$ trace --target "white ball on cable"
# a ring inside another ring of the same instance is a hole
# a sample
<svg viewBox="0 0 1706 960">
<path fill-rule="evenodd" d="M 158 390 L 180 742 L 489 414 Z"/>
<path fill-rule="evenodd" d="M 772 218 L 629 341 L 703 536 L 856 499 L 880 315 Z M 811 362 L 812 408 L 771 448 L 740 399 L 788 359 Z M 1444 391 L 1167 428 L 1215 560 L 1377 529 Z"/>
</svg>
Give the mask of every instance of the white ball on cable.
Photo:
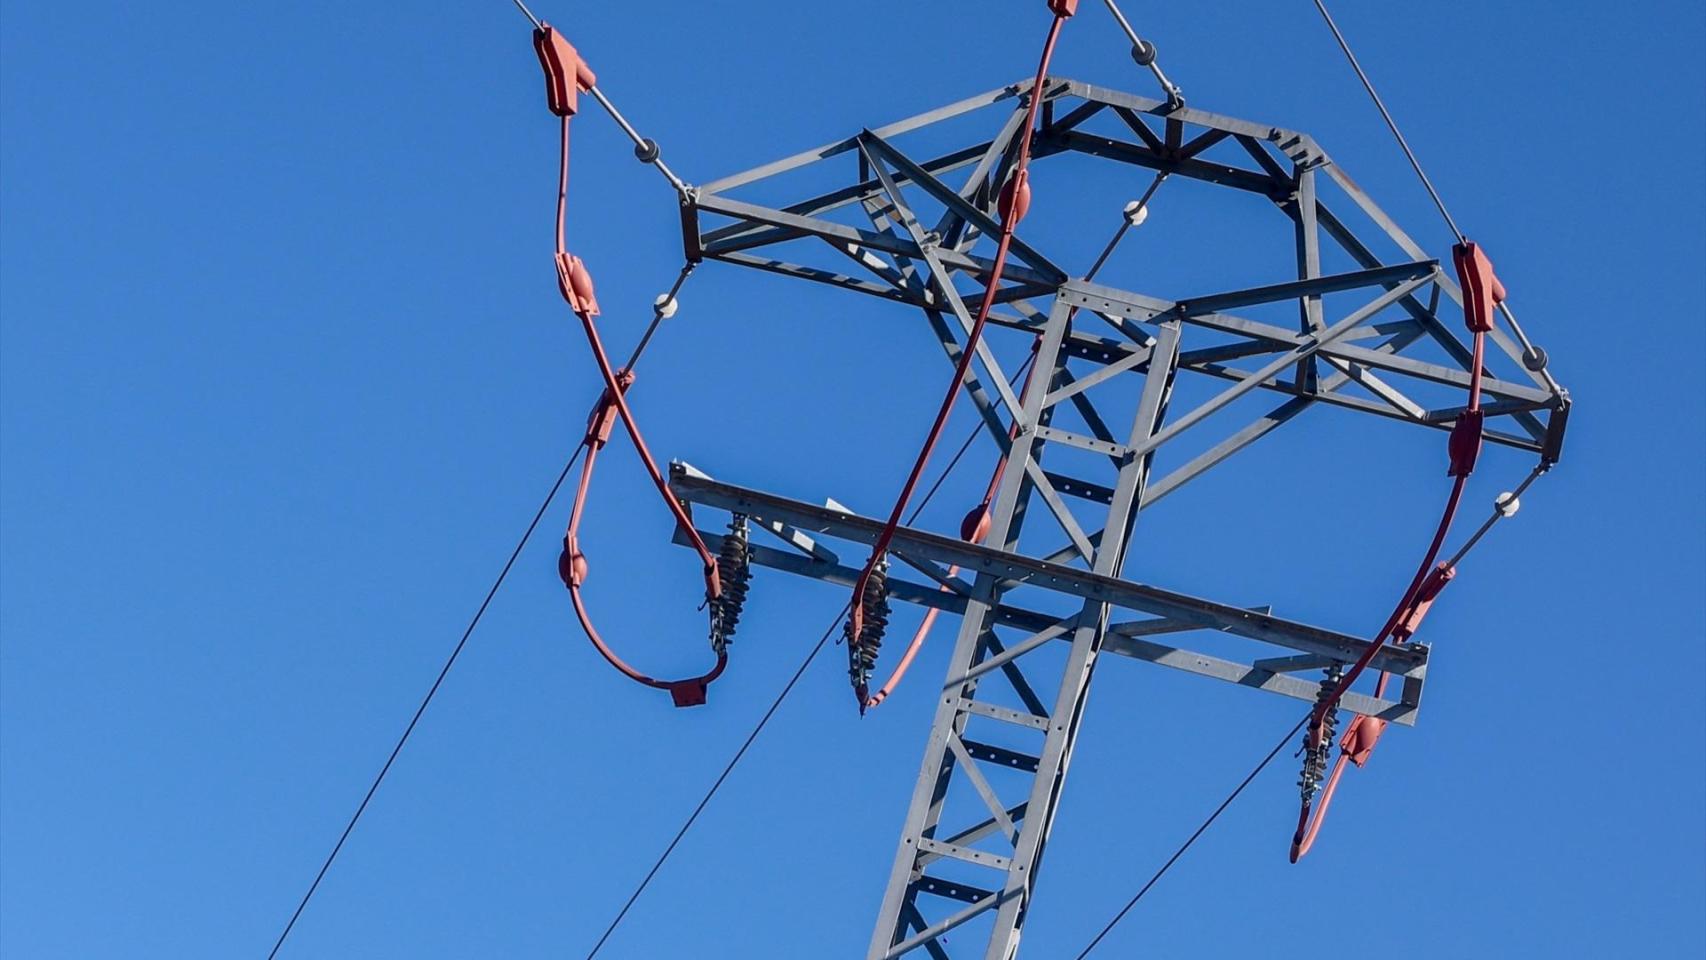
<svg viewBox="0 0 1706 960">
<path fill-rule="evenodd" d="M 1136 227 L 1142 224 L 1148 217 L 1149 211 L 1146 204 L 1134 200 L 1125 205 L 1123 212 L 1127 223 L 1131 227 Z"/>
<path fill-rule="evenodd" d="M 1520 507 L 1520 500 L 1512 493 L 1508 491 L 1499 494 L 1495 501 L 1495 509 L 1501 517 L 1508 518 L 1515 515 Z"/>
<path fill-rule="evenodd" d="M 678 305 L 676 298 L 666 293 L 658 296 L 654 302 L 654 310 L 660 319 L 669 319 L 675 315 Z"/>
</svg>

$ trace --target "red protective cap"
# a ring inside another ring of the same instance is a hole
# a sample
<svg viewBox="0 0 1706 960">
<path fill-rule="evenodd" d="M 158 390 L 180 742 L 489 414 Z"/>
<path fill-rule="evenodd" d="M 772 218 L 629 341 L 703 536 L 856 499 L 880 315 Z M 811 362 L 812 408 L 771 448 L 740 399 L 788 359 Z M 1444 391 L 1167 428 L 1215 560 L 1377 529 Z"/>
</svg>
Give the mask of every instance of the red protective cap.
<svg viewBox="0 0 1706 960">
<path fill-rule="evenodd" d="M 559 574 L 566 587 L 577 588 L 585 582 L 588 571 L 588 563 L 583 553 L 579 551 L 576 539 L 570 536 L 565 536 L 563 549 L 559 557 Z"/>
<path fill-rule="evenodd" d="M 1453 259 L 1463 289 L 1466 324 L 1472 333 L 1485 333 L 1493 330 L 1493 319 L 1497 304 L 1506 299 L 1506 290 L 1496 276 L 1491 261 L 1478 244 L 1466 241 L 1453 246 Z"/>
<path fill-rule="evenodd" d="M 535 49 L 545 74 L 548 107 L 554 114 L 564 117 L 574 116 L 577 109 L 577 93 L 581 90 L 589 90 L 596 85 L 596 76 L 570 43 L 548 24 L 534 31 L 533 37 Z"/>
<path fill-rule="evenodd" d="M 1340 744 L 1341 749 L 1346 758 L 1359 767 L 1364 767 L 1386 726 L 1386 721 L 1368 716 L 1358 715 L 1341 739 Z"/>
<path fill-rule="evenodd" d="M 1031 192 L 1029 181 L 1028 170 L 1019 169 L 1004 184 L 999 196 L 998 211 L 1003 222 L 1010 225 L 1016 225 L 1027 213 L 1031 203 Z"/>
<path fill-rule="evenodd" d="M 960 526 L 960 535 L 963 540 L 972 543 L 979 543 L 986 535 L 990 527 L 992 519 L 989 504 L 981 503 L 965 515 Z"/>
<path fill-rule="evenodd" d="M 596 299 L 594 285 L 589 272 L 579 258 L 569 253 L 558 253 L 556 259 L 560 292 L 574 311 L 589 317 L 599 315 L 600 311 Z"/>
<path fill-rule="evenodd" d="M 1049 10 L 1062 19 L 1069 18 L 1076 14 L 1077 0 L 1048 0 L 1047 5 Z"/>
<path fill-rule="evenodd" d="M 1448 449 L 1450 463 L 1447 475 L 1452 477 L 1469 476 L 1474 470 L 1482 444 L 1484 421 L 1484 410 L 1464 410 L 1458 417 L 1449 436 Z"/>
</svg>

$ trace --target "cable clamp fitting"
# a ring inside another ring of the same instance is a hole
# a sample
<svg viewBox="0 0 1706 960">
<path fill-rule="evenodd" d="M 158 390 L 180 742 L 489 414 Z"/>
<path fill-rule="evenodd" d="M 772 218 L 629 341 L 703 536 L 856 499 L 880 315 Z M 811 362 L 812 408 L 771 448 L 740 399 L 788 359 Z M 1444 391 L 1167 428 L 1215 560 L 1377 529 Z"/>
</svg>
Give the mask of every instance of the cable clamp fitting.
<svg viewBox="0 0 1706 960">
<path fill-rule="evenodd" d="M 701 677 L 669 683 L 667 688 L 672 698 L 673 705 L 678 708 L 697 706 L 705 704 L 707 699 L 707 689 L 708 685 Z"/>
<path fill-rule="evenodd" d="M 585 554 L 579 550 L 577 537 L 567 534 L 563 541 L 563 549 L 559 556 L 559 575 L 566 587 L 572 590 L 577 589 L 585 583 L 589 567 Z"/>
<path fill-rule="evenodd" d="M 578 92 L 591 90 L 596 84 L 596 76 L 574 47 L 557 31 L 547 24 L 534 31 L 533 42 L 545 76 L 548 107 L 554 115 L 567 118 L 576 114 L 578 105 Z"/>
<path fill-rule="evenodd" d="M 1449 466 L 1447 475 L 1453 477 L 1466 477 L 1473 473 L 1482 445 L 1485 414 L 1481 409 L 1466 410 L 1459 414 L 1449 436 L 1448 443 Z"/>
<path fill-rule="evenodd" d="M 1480 246 L 1474 242 L 1464 241 L 1453 246 L 1453 260 L 1463 289 L 1466 325 L 1472 333 L 1492 332 L 1497 305 L 1506 299 L 1506 289 L 1496 276 L 1492 263 Z"/>
<path fill-rule="evenodd" d="M 596 299 L 594 283 L 589 272 L 579 257 L 566 252 L 555 254 L 560 293 L 575 312 L 591 318 L 601 313 Z"/>
<path fill-rule="evenodd" d="M 592 449 L 602 449 L 607 443 L 612 433 L 618 413 L 614 397 L 607 387 L 589 413 L 585 438 L 586 445 Z M 630 370 L 622 370 L 617 373 L 616 377 L 619 388 L 625 394 L 635 380 L 635 374 Z"/>
<path fill-rule="evenodd" d="M 1405 614 L 1393 628 L 1392 637 L 1395 642 L 1407 642 L 1416 632 L 1435 601 L 1446 585 L 1450 583 L 1456 575 L 1455 568 L 1442 563 L 1433 569 L 1422 583 Z"/>
</svg>

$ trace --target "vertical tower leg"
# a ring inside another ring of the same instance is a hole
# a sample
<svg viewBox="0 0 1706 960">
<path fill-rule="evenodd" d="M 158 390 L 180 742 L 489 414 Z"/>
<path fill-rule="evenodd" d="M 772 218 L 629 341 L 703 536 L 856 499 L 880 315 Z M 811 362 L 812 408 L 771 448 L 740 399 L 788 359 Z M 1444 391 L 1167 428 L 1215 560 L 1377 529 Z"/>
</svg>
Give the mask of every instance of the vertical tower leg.
<svg viewBox="0 0 1706 960">
<path fill-rule="evenodd" d="M 955 645 L 868 956 L 870 960 L 887 960 L 920 950 L 939 960 L 953 956 L 1011 960 L 1017 949 L 1037 871 L 1059 801 L 1108 617 L 1107 604 L 1090 600 L 1049 627 L 1027 636 L 1001 635 L 1012 629 L 995 618 L 994 607 L 1018 584 L 985 571 L 977 577 Z M 1061 349 L 1073 312 L 1058 301 L 1051 313 L 1035 363 L 1054 374 L 1026 398 L 993 515 L 989 541 L 1010 551 L 1017 547 L 1017 521 L 1030 505 L 1032 517 L 1052 516 L 1067 535 L 1076 556 L 1097 573 L 1118 575 L 1149 471 L 1149 458 L 1129 451 L 1156 432 L 1162 420 L 1178 357 L 1177 323 L 1161 324 L 1149 349 L 1145 383 L 1125 441 L 1083 437 L 1049 427 L 1051 407 L 1062 402 L 1084 405 L 1087 392 L 1070 395 L 1061 386 L 1071 381 Z M 1044 443 L 1067 443 L 1107 455 L 1113 468 L 1104 527 L 1093 535 L 1081 530 L 1039 462 Z M 1029 751 L 983 743 L 967 733 L 971 721 L 1002 723 L 1042 741 Z M 1026 709 L 1016 710 L 979 695 L 979 683 L 999 670 Z M 1045 683 L 1048 668 L 1026 655 L 1070 637 L 1070 648 L 1057 679 Z M 950 797 L 963 794 L 988 816 L 959 825 L 950 815 Z M 993 918 L 987 939 L 959 936 L 950 949 L 943 935 L 973 920 Z M 981 884 L 941 876 L 943 861 L 957 861 L 957 874 L 980 874 Z M 1012 782 L 1014 771 L 1029 775 L 1022 793 Z"/>
</svg>

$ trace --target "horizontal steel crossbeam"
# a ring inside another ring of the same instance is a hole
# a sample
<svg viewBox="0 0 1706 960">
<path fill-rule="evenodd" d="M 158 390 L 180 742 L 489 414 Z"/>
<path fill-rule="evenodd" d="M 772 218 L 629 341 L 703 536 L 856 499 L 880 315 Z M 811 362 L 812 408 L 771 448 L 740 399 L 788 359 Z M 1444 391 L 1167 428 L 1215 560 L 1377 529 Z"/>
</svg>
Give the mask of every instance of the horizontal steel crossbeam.
<svg viewBox="0 0 1706 960">
<path fill-rule="evenodd" d="M 1368 648 L 1364 639 L 1273 616 L 1265 610 L 1233 606 L 978 545 L 903 526 L 895 534 L 893 551 L 915 558 L 956 565 L 969 572 L 987 572 L 1016 582 L 1046 584 L 1050 589 L 1164 618 L 1110 624 L 1105 651 L 1312 702 L 1320 685 L 1276 671 L 1167 646 L 1147 638 L 1156 633 L 1211 629 L 1343 663 L 1354 662 Z M 671 465 L 671 491 L 686 503 L 744 514 L 761 529 L 778 523 L 795 534 L 800 531 L 869 546 L 882 526 L 880 521 L 714 480 L 680 462 Z M 802 552 L 792 553 L 753 544 L 754 559 L 758 564 L 851 587 L 858 570 Z M 1418 681 L 1425 678 L 1429 649 L 1424 643 L 1387 644 L 1373 660 L 1375 668 Z M 967 608 L 965 595 L 890 577 L 892 598 L 957 613 Z M 1385 701 L 1350 693 L 1344 701 L 1347 708 L 1413 726 L 1419 699 Z M 1058 624 L 1060 618 L 1003 603 L 999 619 L 1014 626 L 1040 632 Z M 721 536 L 707 528 L 701 534 L 715 550 Z"/>
</svg>

